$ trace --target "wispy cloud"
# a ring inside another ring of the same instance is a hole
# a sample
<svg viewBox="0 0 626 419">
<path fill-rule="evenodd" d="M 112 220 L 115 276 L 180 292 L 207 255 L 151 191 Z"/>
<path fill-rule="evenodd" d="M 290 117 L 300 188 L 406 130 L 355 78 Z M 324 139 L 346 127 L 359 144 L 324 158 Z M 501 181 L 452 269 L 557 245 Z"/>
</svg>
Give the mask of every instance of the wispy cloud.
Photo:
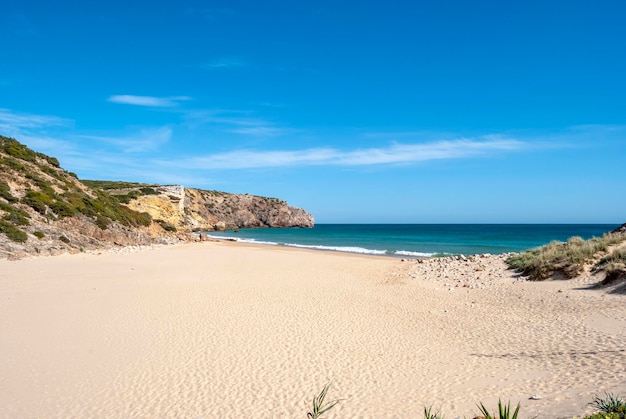
<svg viewBox="0 0 626 419">
<path fill-rule="evenodd" d="M 72 121 L 54 116 L 38 115 L 14 112 L 8 109 L 0 108 L 0 130 L 6 133 L 16 132 L 20 132 L 25 129 L 42 129 L 48 127 L 70 125 Z"/>
<path fill-rule="evenodd" d="M 190 100 L 191 98 L 187 96 L 163 97 L 128 95 L 113 95 L 108 98 L 109 102 L 132 105 L 150 107 L 175 107 L 180 105 L 180 102 Z"/>
<path fill-rule="evenodd" d="M 344 151 L 333 148 L 313 148 L 301 150 L 283 150 L 271 151 L 243 150 L 214 154 L 185 160 L 174 163 L 188 168 L 205 169 L 242 169 L 317 166 L 362 166 L 404 164 L 418 163 L 433 160 L 465 158 L 485 155 L 489 153 L 512 151 L 524 148 L 526 144 L 517 140 L 492 136 L 487 138 L 473 139 L 460 139 L 422 144 L 394 144 L 388 147 L 359 149 Z"/>
<path fill-rule="evenodd" d="M 273 137 L 293 133 L 293 129 L 277 126 L 273 123 L 263 119 L 249 116 L 249 112 L 239 111 L 209 110 L 197 111 L 188 112 L 185 117 L 185 121 L 189 126 L 196 127 L 202 125 L 222 125 L 224 131 L 237 134 L 264 137 Z"/>
<path fill-rule="evenodd" d="M 59 139 L 67 136 L 58 134 L 70 129 L 73 129 L 74 121 L 54 116 L 29 114 L 16 112 L 8 109 L 0 109 L 0 134 L 15 138 L 19 141 L 38 151 L 50 154 L 62 160 L 64 156 L 69 156 L 75 154 L 76 150 L 73 143 L 65 139 Z"/>
<path fill-rule="evenodd" d="M 212 70 L 235 68 L 247 66 L 247 63 L 243 60 L 235 58 L 220 58 L 205 64 L 201 65 L 202 68 Z"/>
<path fill-rule="evenodd" d="M 156 150 L 161 146 L 169 142 L 172 136 L 172 129 L 169 127 L 162 127 L 158 128 L 148 128 L 140 130 L 139 133 L 117 137 L 107 136 L 94 136 L 84 135 L 78 137 L 80 138 L 95 141 L 111 145 L 117 147 L 126 153 L 136 153 Z"/>
</svg>

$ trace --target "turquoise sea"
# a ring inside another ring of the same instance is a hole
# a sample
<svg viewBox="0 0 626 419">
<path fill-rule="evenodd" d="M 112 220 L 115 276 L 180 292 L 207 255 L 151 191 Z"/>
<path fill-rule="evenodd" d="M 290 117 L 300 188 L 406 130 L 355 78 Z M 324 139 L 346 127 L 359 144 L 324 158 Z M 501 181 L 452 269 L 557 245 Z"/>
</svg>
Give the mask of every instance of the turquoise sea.
<svg viewBox="0 0 626 419">
<path fill-rule="evenodd" d="M 573 236 L 579 236 L 585 239 L 597 237 L 618 227 L 620 224 L 320 224 L 310 229 L 241 229 L 237 232 L 233 231 L 207 233 L 210 237 L 279 246 L 285 246 L 378 255 L 411 256 L 425 256 L 463 254 L 469 255 L 487 253 L 496 254 L 522 251 L 548 243 L 554 240 L 564 241 Z"/>
</svg>

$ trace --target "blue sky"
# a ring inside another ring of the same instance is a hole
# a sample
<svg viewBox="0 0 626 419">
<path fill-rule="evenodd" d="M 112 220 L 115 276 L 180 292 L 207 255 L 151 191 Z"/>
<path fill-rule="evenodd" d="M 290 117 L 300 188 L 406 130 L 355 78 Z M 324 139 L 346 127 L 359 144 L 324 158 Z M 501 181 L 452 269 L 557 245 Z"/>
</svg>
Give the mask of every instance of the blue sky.
<svg viewBox="0 0 626 419">
<path fill-rule="evenodd" d="M 173 184 L 282 198 L 313 213 L 319 223 L 349 222 L 426 223 L 621 223 L 626 221 L 626 50 L 626 1 L 609 1 L 267 1 L 158 1 L 56 2 L 22 0 L 1 2 L 0 132 L 59 159 L 63 167 L 84 179 L 104 179 Z"/>
</svg>

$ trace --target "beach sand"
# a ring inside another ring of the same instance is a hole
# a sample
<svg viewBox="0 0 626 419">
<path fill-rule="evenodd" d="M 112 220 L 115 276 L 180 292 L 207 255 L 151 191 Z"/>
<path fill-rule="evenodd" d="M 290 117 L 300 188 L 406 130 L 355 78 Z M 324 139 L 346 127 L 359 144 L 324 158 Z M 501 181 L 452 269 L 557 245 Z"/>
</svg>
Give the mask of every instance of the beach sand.
<svg viewBox="0 0 626 419">
<path fill-rule="evenodd" d="M 324 418 L 423 418 L 423 407 L 432 405 L 450 418 L 476 416 L 478 401 L 493 409 L 499 399 L 522 404 L 520 418 L 572 418 L 593 410 L 587 404 L 595 393 L 614 392 L 626 397 L 626 295 L 588 289 L 588 279 L 527 283 L 505 269 L 501 257 L 473 258 L 467 261 L 414 261 L 225 242 L 208 242 L 170 246 L 124 254 L 80 254 L 0 262 L 0 418 L 305 418 L 313 396 L 332 381 L 328 397 L 344 400 Z M 528 400 L 537 393 L 539 400 Z"/>
</svg>

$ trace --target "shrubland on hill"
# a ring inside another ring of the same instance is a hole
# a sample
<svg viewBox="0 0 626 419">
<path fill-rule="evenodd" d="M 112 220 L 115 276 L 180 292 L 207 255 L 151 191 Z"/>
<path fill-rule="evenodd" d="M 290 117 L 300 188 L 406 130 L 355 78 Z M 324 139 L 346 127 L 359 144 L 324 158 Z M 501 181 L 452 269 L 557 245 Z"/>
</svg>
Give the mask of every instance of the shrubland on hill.
<svg viewBox="0 0 626 419">
<path fill-rule="evenodd" d="M 80 181 L 76 175 L 61 168 L 57 159 L 32 150 L 12 138 L 0 136 L 0 258 L 15 258 L 36 254 L 47 255 L 119 246 L 167 243 L 191 238 L 190 232 L 253 227 L 312 227 L 314 222 L 312 215 L 302 209 L 289 206 L 286 202 L 278 199 L 188 188 L 181 186 L 150 185 L 126 182 L 92 181 Z"/>
</svg>

